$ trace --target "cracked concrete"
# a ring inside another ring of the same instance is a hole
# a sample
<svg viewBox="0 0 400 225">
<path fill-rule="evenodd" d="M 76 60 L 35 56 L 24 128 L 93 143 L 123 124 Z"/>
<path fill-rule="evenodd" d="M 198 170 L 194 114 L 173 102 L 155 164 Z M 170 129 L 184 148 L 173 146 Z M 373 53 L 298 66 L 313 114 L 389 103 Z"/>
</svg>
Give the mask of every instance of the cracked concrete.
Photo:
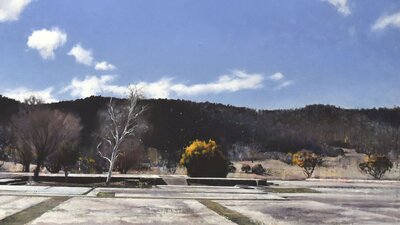
<svg viewBox="0 0 400 225">
<path fill-rule="evenodd" d="M 71 196 L 69 200 L 46 212 L 29 223 L 34 225 L 43 224 L 234 224 L 197 201 L 199 199 L 209 199 L 225 207 L 261 224 L 380 224 L 400 224 L 400 195 L 399 182 L 372 182 L 356 181 L 312 180 L 310 181 L 274 181 L 279 184 L 279 188 L 289 188 L 304 187 L 316 190 L 322 193 L 267 193 L 261 189 L 246 189 L 238 187 L 217 187 L 177 185 L 159 186 L 147 189 L 129 188 L 97 188 L 90 191 L 90 188 L 70 187 L 26 186 L 0 186 L 0 220 L 6 217 L 38 204 L 54 195 Z M 110 192 L 115 193 L 115 198 L 99 198 L 95 196 L 100 192 Z"/>
</svg>

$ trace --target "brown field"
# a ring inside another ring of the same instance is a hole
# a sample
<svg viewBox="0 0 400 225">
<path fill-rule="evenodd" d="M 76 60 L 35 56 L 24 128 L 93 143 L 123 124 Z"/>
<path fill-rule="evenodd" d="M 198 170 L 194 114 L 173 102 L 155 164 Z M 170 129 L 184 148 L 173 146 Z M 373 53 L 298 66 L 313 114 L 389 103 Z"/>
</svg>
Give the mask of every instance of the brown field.
<svg viewBox="0 0 400 225">
<path fill-rule="evenodd" d="M 365 155 L 357 153 L 353 150 L 346 150 L 345 156 L 331 157 L 327 157 L 323 158 L 323 165 L 316 168 L 312 177 L 313 178 L 333 178 L 356 179 L 372 179 L 372 177 L 361 173 L 358 168 L 358 164 L 363 160 Z M 246 161 L 234 162 L 234 166 L 237 168 L 237 172 L 229 175 L 228 177 L 233 177 L 242 178 L 251 176 L 252 177 L 262 177 L 257 175 L 244 173 L 239 170 L 244 162 L 252 166 L 253 165 L 259 163 L 263 165 L 263 167 L 270 170 L 270 175 L 266 176 L 269 179 L 304 179 L 305 177 L 300 167 L 286 164 L 278 160 L 264 160 L 262 161 L 253 161 L 255 162 Z M 399 160 L 393 163 L 393 167 L 391 171 L 386 173 L 382 179 L 400 180 L 400 169 Z"/>
</svg>

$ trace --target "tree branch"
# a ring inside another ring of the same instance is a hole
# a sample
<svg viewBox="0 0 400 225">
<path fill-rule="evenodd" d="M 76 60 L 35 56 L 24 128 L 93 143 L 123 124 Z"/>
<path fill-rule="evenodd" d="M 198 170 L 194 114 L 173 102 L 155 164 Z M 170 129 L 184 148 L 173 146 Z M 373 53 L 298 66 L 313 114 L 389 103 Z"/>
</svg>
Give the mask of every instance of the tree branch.
<svg viewBox="0 0 400 225">
<path fill-rule="evenodd" d="M 98 153 L 100 156 L 101 157 L 105 159 L 111 164 L 111 160 L 107 157 L 103 155 L 100 149 L 101 144 L 102 145 L 101 141 L 97 146 L 97 149 Z"/>
</svg>

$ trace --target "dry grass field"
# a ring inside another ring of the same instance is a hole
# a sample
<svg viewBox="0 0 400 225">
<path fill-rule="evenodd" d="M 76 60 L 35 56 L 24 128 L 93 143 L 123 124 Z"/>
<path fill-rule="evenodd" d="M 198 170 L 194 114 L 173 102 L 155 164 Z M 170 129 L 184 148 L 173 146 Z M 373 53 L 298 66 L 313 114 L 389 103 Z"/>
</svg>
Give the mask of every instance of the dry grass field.
<svg viewBox="0 0 400 225">
<path fill-rule="evenodd" d="M 372 179 L 372 177 L 361 173 L 357 165 L 364 159 L 365 155 L 357 153 L 353 150 L 346 150 L 345 155 L 336 157 L 327 157 L 323 158 L 323 165 L 316 168 L 312 177 L 315 178 L 332 178 L 355 179 Z M 300 167 L 293 165 L 289 165 L 278 160 L 264 160 L 262 161 L 253 161 L 255 162 L 245 161 L 235 162 L 234 165 L 237 169 L 236 173 L 232 173 L 227 177 L 235 177 L 239 178 L 252 177 L 262 177 L 257 175 L 244 173 L 239 170 L 244 163 L 252 165 L 260 163 L 265 168 L 270 171 L 270 175 L 266 176 L 269 179 L 304 179 L 305 177 Z M 393 163 L 393 167 L 391 171 L 386 173 L 382 179 L 400 180 L 400 168 L 399 161 Z"/>
<path fill-rule="evenodd" d="M 306 179 L 300 167 L 293 165 L 289 165 L 281 161 L 280 160 L 272 160 L 254 161 L 255 162 L 247 161 L 238 161 L 234 162 L 234 166 L 237 168 L 236 173 L 229 173 L 227 177 L 238 178 L 260 178 L 290 180 Z M 372 179 L 372 177 L 361 173 L 357 166 L 363 160 L 365 155 L 357 153 L 353 150 L 346 150 L 345 155 L 336 157 L 324 157 L 322 166 L 316 167 L 312 178 L 332 178 L 355 179 Z M 262 164 L 264 168 L 268 169 L 269 173 L 268 175 L 264 176 L 248 173 L 248 174 L 240 171 L 242 164 L 254 165 L 259 163 Z M 393 163 L 393 167 L 391 171 L 387 172 L 382 179 L 400 180 L 400 160 Z M 0 166 L 0 171 L 13 172 L 18 172 L 22 171 L 22 165 L 9 162 L 5 162 L 1 168 Z M 129 173 L 151 174 L 160 175 L 168 175 L 169 173 L 166 169 L 154 167 L 150 170 L 142 171 L 130 171 Z M 178 167 L 175 174 L 180 175 L 185 175 L 186 171 L 183 167 Z M 34 171 L 35 165 L 31 164 L 31 171 Z M 41 171 L 47 173 L 46 168 Z"/>
</svg>

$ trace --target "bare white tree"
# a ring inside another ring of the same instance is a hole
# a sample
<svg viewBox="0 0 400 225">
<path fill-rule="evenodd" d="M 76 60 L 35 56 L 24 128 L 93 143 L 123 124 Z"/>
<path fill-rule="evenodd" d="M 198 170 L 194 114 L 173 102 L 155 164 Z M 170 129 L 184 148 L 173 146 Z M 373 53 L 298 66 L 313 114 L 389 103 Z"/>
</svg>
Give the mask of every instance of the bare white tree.
<svg viewBox="0 0 400 225">
<path fill-rule="evenodd" d="M 135 135 L 135 132 L 139 125 L 138 121 L 138 117 L 141 115 L 145 108 L 144 106 L 140 107 L 138 105 L 138 100 L 140 96 L 139 91 L 135 88 L 130 88 L 129 91 L 128 102 L 127 106 L 122 107 L 118 108 L 113 103 L 112 97 L 108 106 L 107 117 L 104 122 L 102 127 L 102 131 L 100 135 L 101 139 L 97 146 L 97 150 L 99 155 L 103 158 L 108 161 L 109 165 L 108 174 L 106 184 L 110 184 L 113 169 L 118 158 L 123 152 L 121 146 L 121 145 L 129 135 Z"/>
</svg>

